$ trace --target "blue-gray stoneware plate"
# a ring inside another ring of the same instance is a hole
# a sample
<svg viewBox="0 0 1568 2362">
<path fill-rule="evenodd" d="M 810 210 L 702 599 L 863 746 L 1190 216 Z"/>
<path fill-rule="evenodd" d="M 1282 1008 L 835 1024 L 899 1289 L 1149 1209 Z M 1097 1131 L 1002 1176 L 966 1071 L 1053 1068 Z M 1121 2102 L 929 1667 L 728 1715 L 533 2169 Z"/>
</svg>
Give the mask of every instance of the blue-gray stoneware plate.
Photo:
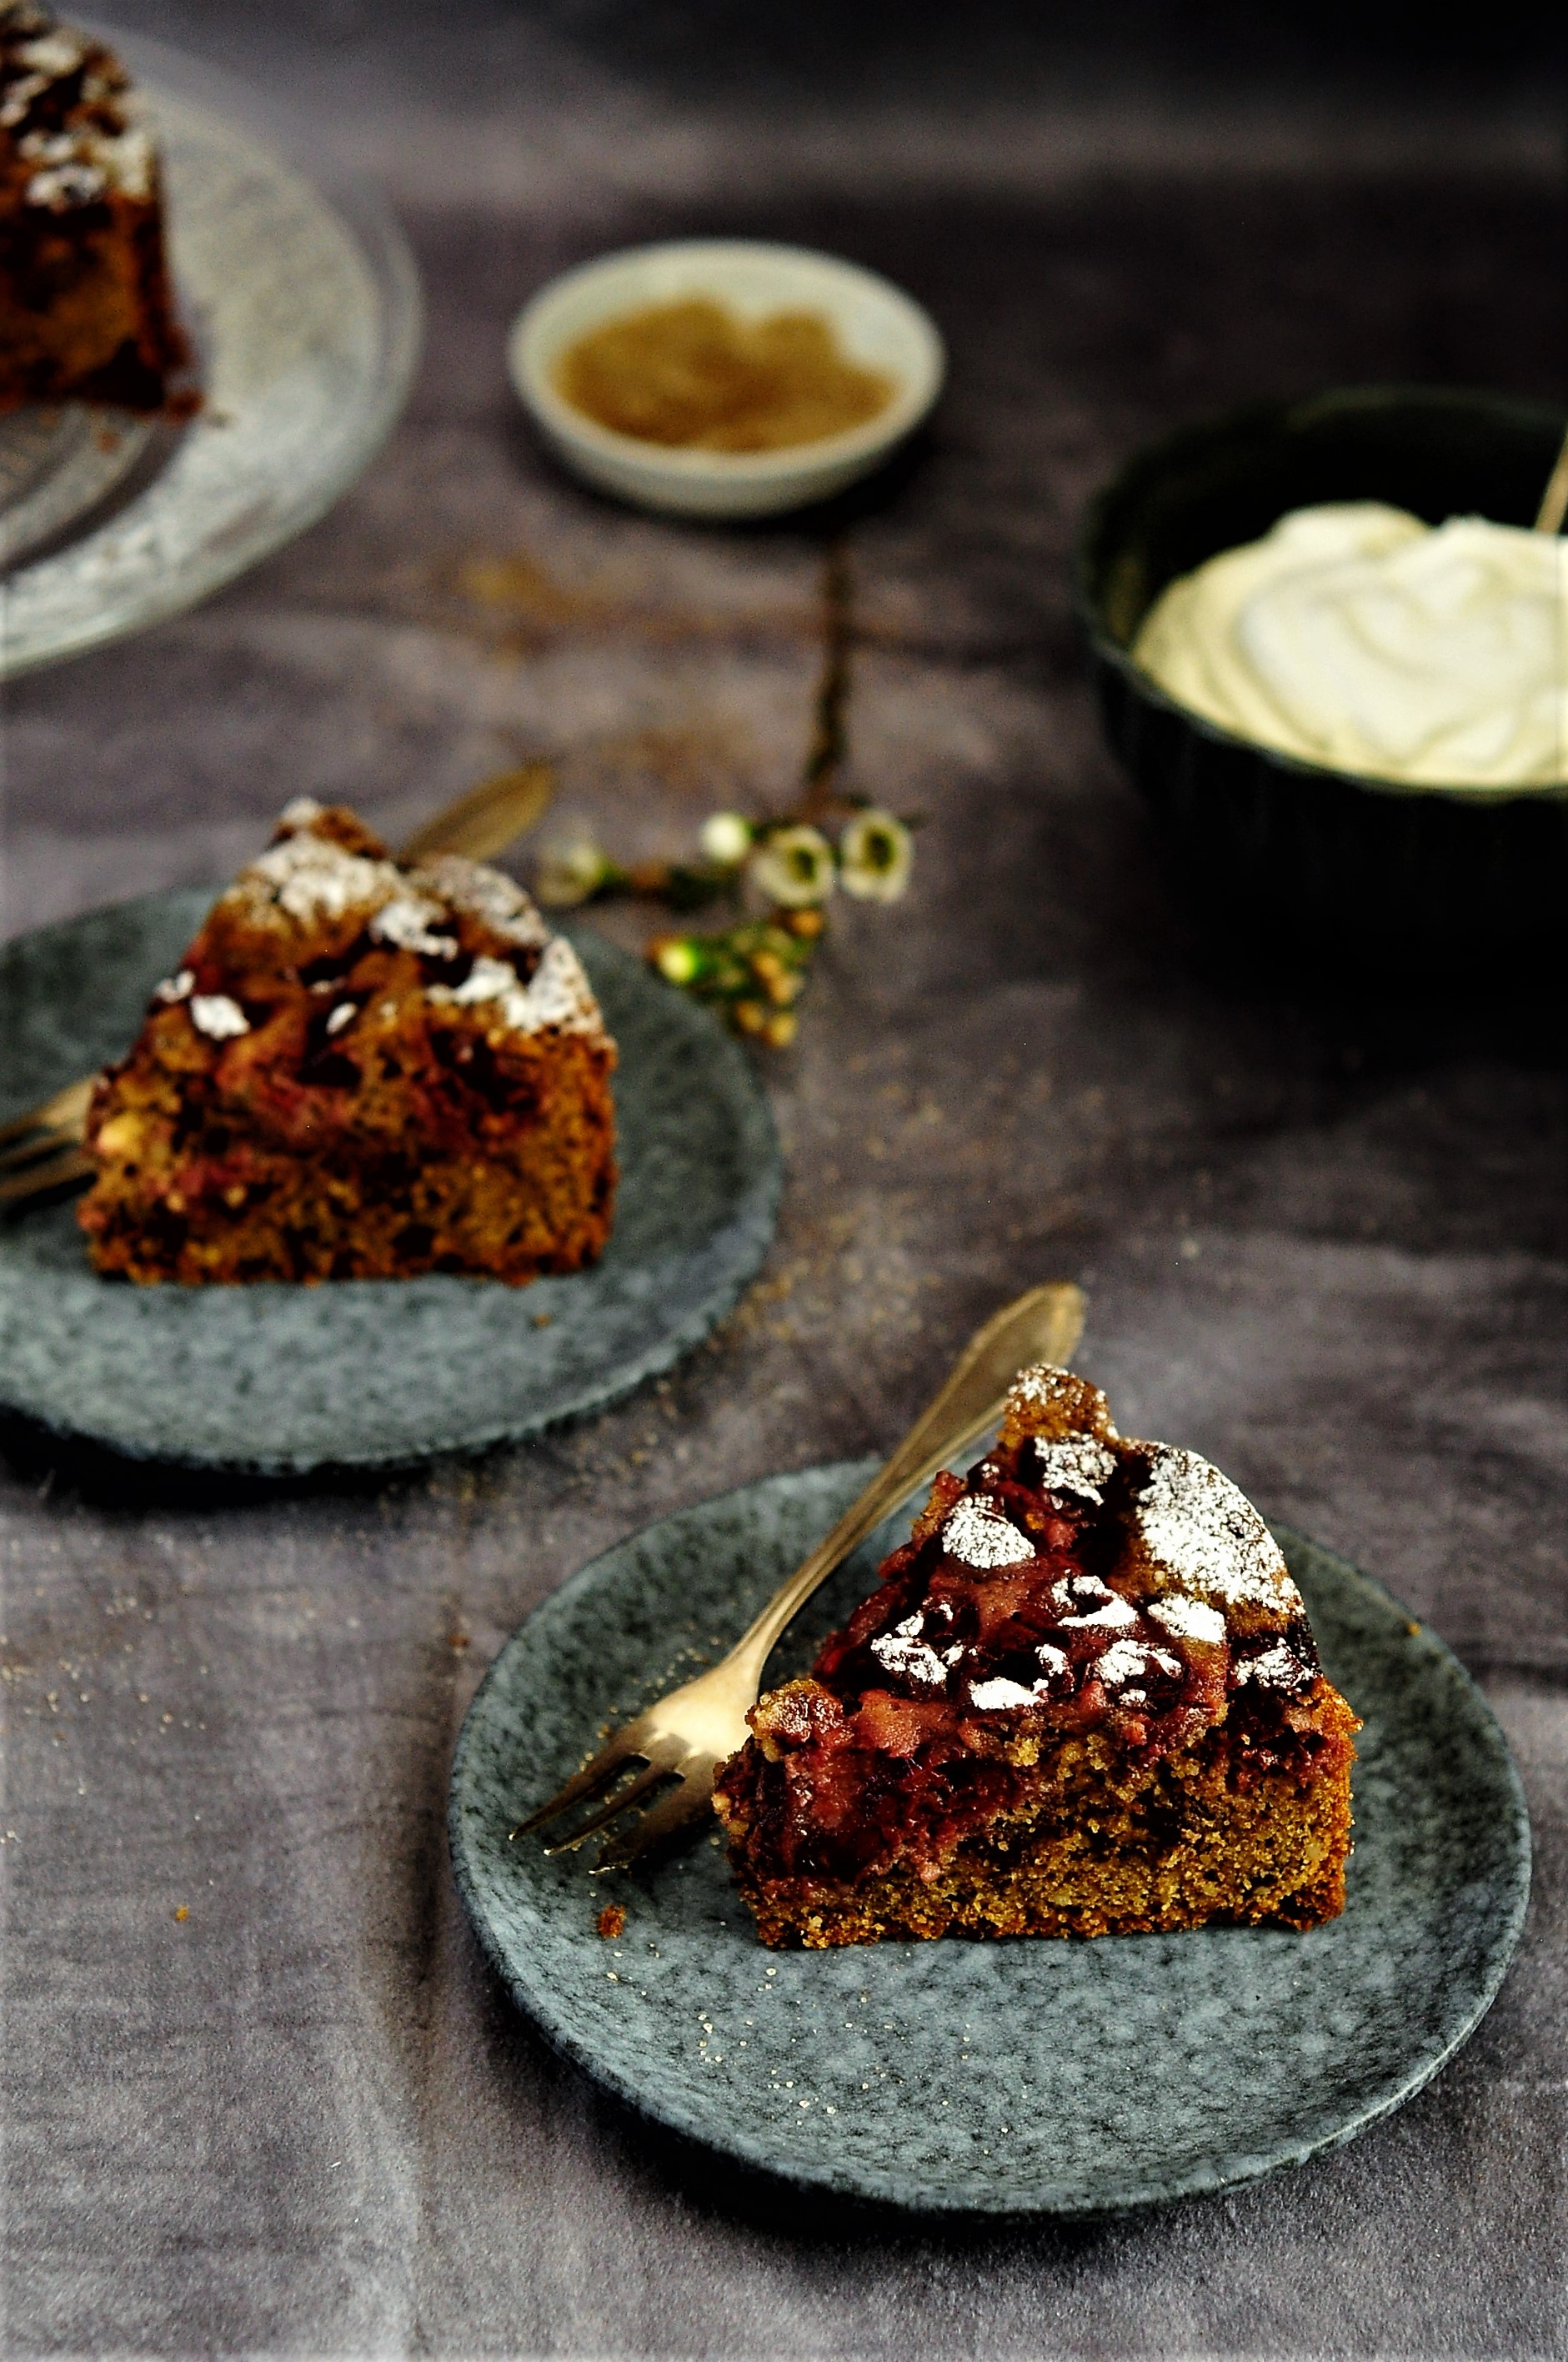
<svg viewBox="0 0 1568 2362">
<path fill-rule="evenodd" d="M 1411 2096 L 1468 2037 L 1496 1992 L 1519 1934 L 1529 1892 L 1529 1831 L 1518 1773 L 1489 1709 L 1452 1654 L 1372 1580 L 1300 1536 L 1278 1529 L 1331 1676 L 1364 1718 L 1354 1784 L 1355 1841 L 1343 1917 L 1315 1932 L 1216 1928 L 1168 1937 L 888 1944 L 823 1952 L 769 1952 L 758 1945 L 714 1837 L 645 1880 L 590 1878 L 585 1856 L 546 1857 L 537 1837 L 509 1841 L 511 1828 L 574 1771 L 600 1730 L 717 1655 L 867 1481 L 867 1462 L 820 1467 L 751 1485 L 655 1524 L 583 1568 L 508 1641 L 474 1700 L 456 1750 L 448 1822 L 457 1881 L 483 1949 L 516 2000 L 560 2050 L 648 2118 L 806 2190 L 934 2213 L 1078 2216 L 1158 2203 L 1247 2182 L 1348 2138 Z M 769 1681 L 803 1668 L 825 1632 L 869 1589 L 875 1559 L 908 1533 L 907 1516 L 874 1537 L 800 1618 L 771 1662 Z M 622 1937 L 601 1939 L 595 1915 L 611 1899 L 626 1907 Z"/>
<path fill-rule="evenodd" d="M 775 1227 L 782 1169 L 767 1104 L 744 1054 L 711 1015 L 602 937 L 587 930 L 575 938 L 621 1054 L 614 1084 L 622 1178 L 611 1245 L 592 1270 L 525 1287 L 445 1276 L 322 1285 L 143 1288 L 96 1277 L 70 1202 L 0 1222 L 0 1406 L 134 1457 L 261 1473 L 297 1473 L 326 1465 L 386 1465 L 530 1437 L 559 1420 L 602 1409 L 692 1349 L 726 1313 L 763 1261 Z M 0 1120 L 124 1051 L 138 1030 L 152 984 L 171 969 L 211 903 L 210 889 L 182 890 L 100 911 L 18 940 L 0 953 Z"/>
</svg>

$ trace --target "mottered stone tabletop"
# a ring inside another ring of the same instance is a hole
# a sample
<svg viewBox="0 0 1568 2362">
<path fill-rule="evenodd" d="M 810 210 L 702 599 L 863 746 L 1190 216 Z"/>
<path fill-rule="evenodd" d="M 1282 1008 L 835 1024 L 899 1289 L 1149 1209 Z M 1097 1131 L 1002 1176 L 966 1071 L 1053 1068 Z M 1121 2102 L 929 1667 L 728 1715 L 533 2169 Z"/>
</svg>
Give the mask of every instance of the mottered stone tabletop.
<svg viewBox="0 0 1568 2362">
<path fill-rule="evenodd" d="M 1077 55 L 1047 72 L 1001 8 L 856 64 L 828 36 L 725 75 L 723 12 L 205 6 L 147 0 L 116 17 L 250 74 L 393 198 L 425 273 L 429 345 L 408 416 L 357 490 L 305 537 L 204 608 L 125 646 L 14 685 L 0 710 L 6 930 L 230 870 L 291 794 L 348 798 L 394 833 L 485 772 L 544 753 L 569 809 L 636 854 L 679 850 L 707 809 L 784 797 L 801 764 L 821 666 L 823 550 L 847 547 L 855 630 L 848 779 L 877 800 L 927 815 L 907 903 L 840 911 L 793 1050 L 767 1069 L 789 1167 L 781 1227 L 762 1279 L 708 1347 L 612 1415 L 538 1444 L 381 1483 L 235 1490 L 74 1459 L 19 1424 L 0 1438 L 4 2168 L 0 2333 L 6 2353 L 718 2356 L 1543 2354 L 1568 2345 L 1564 1940 L 1568 1913 L 1564 1121 L 1560 1014 L 1523 1000 L 1368 999 L 1320 973 L 1248 983 L 1198 956 L 1134 798 L 1101 752 L 1067 616 L 1064 561 L 1080 503 L 1128 448 L 1165 425 L 1258 392 L 1374 379 L 1489 383 L 1562 398 L 1568 365 L 1560 273 L 1564 164 L 1548 114 L 1511 98 L 1118 84 Z M 657 2142 L 535 2038 L 483 1969 L 452 1890 L 442 1825 L 452 1742 L 477 1677 L 526 1611 L 584 1560 L 657 1516 L 749 1479 L 889 1445 L 975 1322 L 1021 1284 L 1059 1275 L 1089 1293 L 1083 1366 L 1108 1387 L 1123 1428 L 1200 1448 L 1282 1518 L 1378 1574 L 1458 1650 L 1503 1721 L 1529 1792 L 1538 1853 L 1529 1926 L 1501 1998 L 1470 2046 L 1414 2103 L 1349 2147 L 1241 2193 L 1095 2227 L 948 2231 L 810 2208 Z M 508 316 L 553 270 L 605 248 L 690 229 L 823 244 L 889 271 L 931 307 L 952 345 L 952 389 L 931 435 L 884 480 L 829 516 L 731 534 L 639 520 L 555 473 L 519 423 L 501 362 Z"/>
</svg>

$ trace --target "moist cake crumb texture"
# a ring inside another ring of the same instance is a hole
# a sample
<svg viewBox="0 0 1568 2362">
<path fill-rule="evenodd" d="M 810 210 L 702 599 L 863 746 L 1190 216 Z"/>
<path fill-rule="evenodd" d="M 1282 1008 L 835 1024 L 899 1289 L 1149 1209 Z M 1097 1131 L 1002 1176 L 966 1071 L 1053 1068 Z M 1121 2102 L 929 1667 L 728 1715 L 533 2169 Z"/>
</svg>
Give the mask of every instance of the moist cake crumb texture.
<svg viewBox="0 0 1568 2362">
<path fill-rule="evenodd" d="M 87 1143 L 98 1174 L 79 1214 L 97 1268 L 146 1283 L 400 1277 L 428 1271 L 491 1275 L 514 1283 L 580 1268 L 604 1247 L 616 1185 L 610 1078 L 616 1055 L 581 965 L 513 880 L 453 856 L 405 866 L 350 812 L 298 799 L 285 810 L 275 842 L 222 894 L 175 974 L 157 986 L 131 1054 L 102 1077 L 90 1108 Z"/>
<path fill-rule="evenodd" d="M 939 1474 L 908 1543 L 882 1563 L 877 1590 L 822 1650 L 812 1672 L 758 1700 L 747 1744 L 719 1771 L 714 1794 L 738 1882 L 767 1944 L 817 1947 L 911 1937 L 1133 1933 L 1222 1922 L 1312 1927 L 1343 1908 L 1355 1715 L 1322 1673 L 1304 1605 L 1267 1526 L 1234 1485 L 1196 1453 L 1119 1437 L 1101 1393 L 1068 1372 L 1043 1367 L 1020 1374 L 997 1447 L 963 1479 Z"/>
</svg>

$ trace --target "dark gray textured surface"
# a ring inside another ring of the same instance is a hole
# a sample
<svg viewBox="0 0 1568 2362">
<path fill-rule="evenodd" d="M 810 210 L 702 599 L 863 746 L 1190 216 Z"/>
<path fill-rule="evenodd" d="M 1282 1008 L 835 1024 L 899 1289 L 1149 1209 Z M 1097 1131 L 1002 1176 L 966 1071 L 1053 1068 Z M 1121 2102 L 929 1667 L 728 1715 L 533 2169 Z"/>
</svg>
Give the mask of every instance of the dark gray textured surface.
<svg viewBox="0 0 1568 2362">
<path fill-rule="evenodd" d="M 587 1856 L 556 1855 L 513 1827 L 570 1777 L 602 1729 L 715 1655 L 714 1638 L 742 1630 L 876 1472 L 875 1459 L 776 1476 L 663 1520 L 593 1562 L 527 1621 L 499 1656 L 466 1719 L 455 1758 L 448 1826 L 455 1875 L 486 1957 L 554 2046 L 644 2115 L 806 2191 L 942 2216 L 1096 2215 L 1237 2187 L 1353 2136 L 1419 2088 L 1468 2035 L 1495 1995 L 1518 1936 L 1529 1892 L 1529 1838 L 1517 1775 L 1495 1720 L 1449 1650 L 1342 1560 L 1281 1529 L 1329 1675 L 1362 1716 L 1355 1775 L 1355 1840 L 1342 1915 L 1309 1934 L 1254 1926 L 1088 1943 L 892 1942 L 825 1953 L 761 1952 L 714 1833 L 645 1885 L 586 1875 Z M 767 1684 L 811 1667 L 815 1646 L 873 1587 L 878 1561 L 910 1537 L 909 1511 L 887 1520 L 819 1595 L 776 1652 Z M 608 1896 L 628 1912 L 621 1936 L 599 1940 L 594 1914 Z"/>
<path fill-rule="evenodd" d="M 618 1179 L 614 1229 L 605 1253 L 586 1272 L 535 1281 L 527 1289 L 434 1275 L 411 1282 L 207 1288 L 132 1288 L 95 1275 L 72 1202 L 35 1207 L 0 1226 L 0 1402 L 67 1439 L 88 1439 L 136 1458 L 256 1475 L 396 1465 L 526 1438 L 621 1400 L 707 1337 L 756 1276 L 773 1236 L 781 1179 L 777 1137 L 748 1060 L 705 1009 L 675 994 L 640 961 L 591 931 L 581 937 L 585 966 L 620 1054 L 614 1083 Z M 39 932 L 0 955 L 0 1107 L 20 1112 L 126 1049 L 158 978 L 172 972 L 209 907 L 205 889 L 144 898 Z"/>
<path fill-rule="evenodd" d="M 1052 82 L 844 72 L 818 105 L 686 97 L 593 42 L 594 12 L 456 11 L 445 47 L 352 8 L 174 7 L 125 15 L 265 72 L 386 176 L 427 270 L 433 329 L 411 416 L 359 491 L 308 537 L 207 609 L 127 648 L 17 687 L 4 709 L 6 924 L 12 933 L 97 902 L 226 872 L 290 792 L 347 793 L 394 831 L 523 746 L 560 754 L 567 798 L 642 844 L 678 843 L 710 800 L 781 792 L 801 757 L 816 668 L 820 546 L 800 528 L 734 537 L 653 526 L 553 476 L 515 423 L 500 350 L 509 312 L 549 270 L 613 241 L 718 226 L 830 243 L 907 281 L 951 338 L 955 381 L 928 444 L 857 515 L 854 777 L 867 792 L 932 814 L 907 905 L 843 913 L 792 1056 L 772 1070 L 791 1178 L 770 1271 L 711 1352 L 591 1429 L 406 1485 L 237 1501 L 71 1473 L 20 1434 L 0 1476 L 5 1650 L 5 2334 L 13 2352 L 723 2355 L 1546 2354 L 1564 2348 L 1568 1592 L 1562 1568 L 1565 1121 L 1558 1011 L 1336 999 L 1331 975 L 1264 994 L 1195 966 L 1137 803 L 1101 756 L 1067 621 L 1063 557 L 1085 494 L 1145 434 L 1251 393 L 1376 376 L 1491 382 L 1560 398 L 1568 370 L 1561 291 L 1562 142 L 1551 117 L 1497 99 L 1198 102 Z M 1250 2191 L 1093 2232 L 924 2237 L 799 2214 L 649 2142 L 533 2040 L 483 1975 L 450 1887 L 440 1826 L 450 1744 L 475 1676 L 535 1599 L 647 1518 L 755 1476 L 889 1444 L 969 1328 L 1019 1282 L 1063 1275 L 1090 1289 L 1085 1358 L 1128 1428 L 1204 1450 L 1280 1516 L 1385 1578 L 1479 1676 L 1521 1763 L 1539 1842 L 1531 1924 L 1498 2003 L 1463 2056 L 1406 2109 L 1349 2147 Z M 502 603 L 464 593 L 474 556 L 519 558 Z"/>
</svg>

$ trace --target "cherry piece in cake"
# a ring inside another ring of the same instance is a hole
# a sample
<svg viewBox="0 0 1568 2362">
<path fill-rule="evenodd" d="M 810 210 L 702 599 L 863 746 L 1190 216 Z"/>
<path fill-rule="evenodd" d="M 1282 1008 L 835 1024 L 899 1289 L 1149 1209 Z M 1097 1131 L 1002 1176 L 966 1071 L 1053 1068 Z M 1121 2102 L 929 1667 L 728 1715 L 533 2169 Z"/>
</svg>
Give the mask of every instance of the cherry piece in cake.
<svg viewBox="0 0 1568 2362">
<path fill-rule="evenodd" d="M 601 1253 L 610 1228 L 616 1175 L 610 1079 L 616 1054 L 578 957 L 509 877 L 452 855 L 403 866 L 350 811 L 300 800 L 284 811 L 274 844 L 220 897 L 174 976 L 160 984 L 130 1055 L 101 1078 L 90 1108 L 86 1142 L 98 1172 L 80 1211 L 96 1268 L 140 1282 L 318 1281 L 440 1272 L 487 1275 L 513 1283 L 579 1269 Z"/>
<path fill-rule="evenodd" d="M 718 1772 L 714 1796 L 742 1892 L 766 1944 L 816 1948 L 898 1937 L 1099 1935 L 1264 1922 L 1307 1929 L 1343 1909 L 1355 1715 L 1322 1673 L 1302 1599 L 1263 1519 L 1229 1479 L 1192 1451 L 1119 1437 L 1100 1391 L 1067 1372 L 1043 1366 L 1020 1374 L 997 1447 L 966 1478 L 940 1473 L 908 1544 L 883 1562 L 877 1590 L 823 1649 L 812 1672 L 761 1697 L 750 1718 L 754 1736 Z"/>
</svg>

